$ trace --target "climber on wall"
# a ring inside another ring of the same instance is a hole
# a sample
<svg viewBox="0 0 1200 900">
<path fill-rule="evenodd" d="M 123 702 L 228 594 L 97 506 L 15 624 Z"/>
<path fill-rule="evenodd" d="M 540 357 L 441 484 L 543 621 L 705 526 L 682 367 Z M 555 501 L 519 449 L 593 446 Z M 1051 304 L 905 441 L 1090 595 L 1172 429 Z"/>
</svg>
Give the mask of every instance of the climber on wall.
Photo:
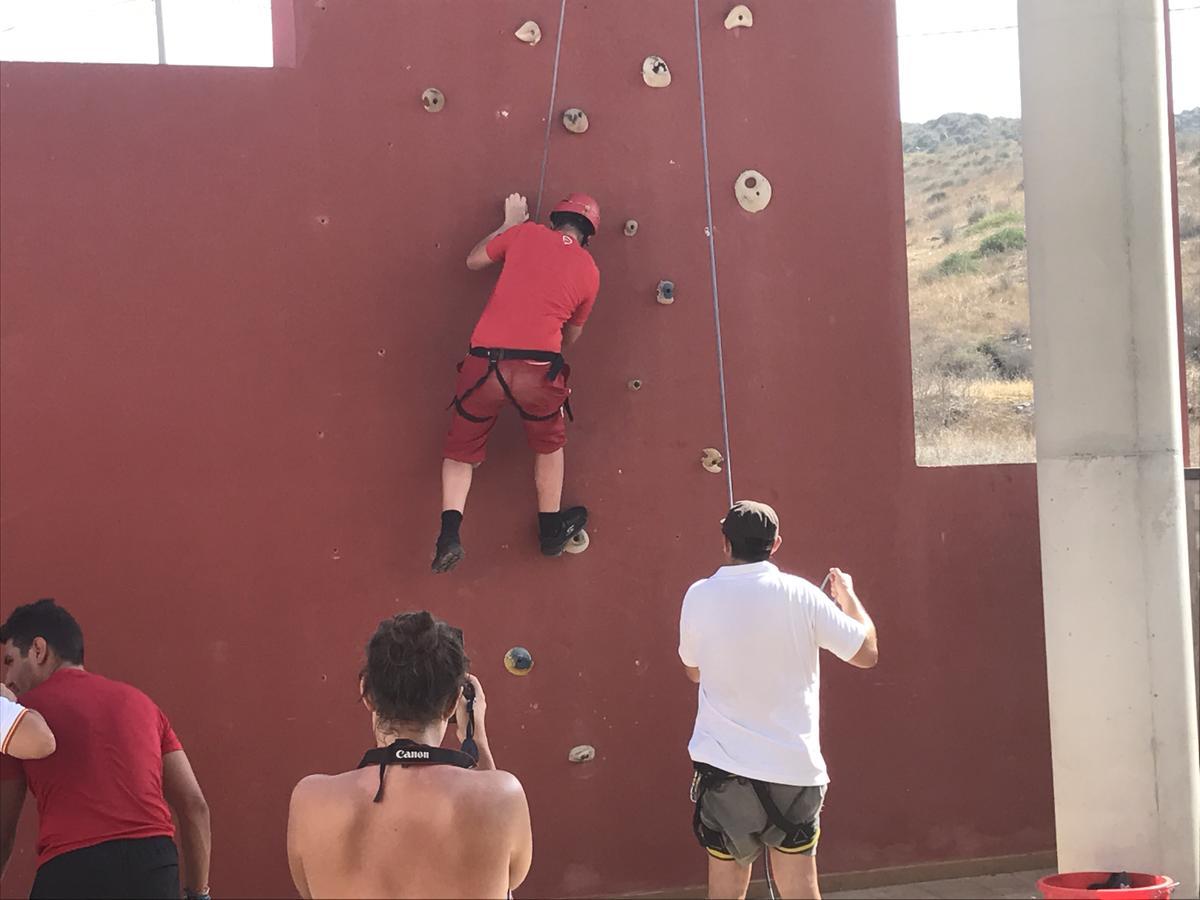
<svg viewBox="0 0 1200 900">
<path fill-rule="evenodd" d="M 561 352 L 580 337 L 599 289 L 599 270 L 585 247 L 600 223 L 598 202 L 584 194 L 570 194 L 550 212 L 550 228 L 529 221 L 526 197 L 514 193 L 506 198 L 504 223 L 475 246 L 465 261 L 469 269 L 478 270 L 502 261 L 500 277 L 471 337 L 469 354 L 459 366 L 453 417 L 444 447 L 442 473 L 443 509 L 432 569 L 436 574 L 451 571 L 465 556 L 459 532 L 474 470 L 484 460 L 487 439 L 502 408 L 510 403 L 522 418 L 528 442 L 535 454 L 534 475 L 538 503 L 540 544 L 543 555 L 559 556 L 570 539 L 585 527 L 588 510 L 580 506 L 561 510 L 566 435 L 564 413 L 570 415 L 567 381 L 570 371 Z"/>
</svg>

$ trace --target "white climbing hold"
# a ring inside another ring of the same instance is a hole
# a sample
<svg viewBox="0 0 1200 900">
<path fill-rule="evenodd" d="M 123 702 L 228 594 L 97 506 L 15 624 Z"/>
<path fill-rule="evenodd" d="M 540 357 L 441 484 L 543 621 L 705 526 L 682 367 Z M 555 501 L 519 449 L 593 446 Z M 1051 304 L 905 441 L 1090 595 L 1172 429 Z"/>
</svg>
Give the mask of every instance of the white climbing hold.
<svg viewBox="0 0 1200 900">
<path fill-rule="evenodd" d="M 636 235 L 639 229 L 639 223 L 635 220 L 631 219 L 626 221 L 624 228 L 624 234 L 629 237 L 632 237 Z"/>
<path fill-rule="evenodd" d="M 721 473 L 724 458 L 720 451 L 714 448 L 707 448 L 702 451 L 701 459 L 701 463 L 704 469 L 711 473 L 717 474 Z"/>
<path fill-rule="evenodd" d="M 657 289 L 656 296 L 657 302 L 662 305 L 670 305 L 674 303 L 675 299 L 675 286 L 673 282 L 668 280 L 664 280 L 659 282 Z"/>
<path fill-rule="evenodd" d="M 581 134 L 587 132 L 589 125 L 588 118 L 585 112 L 578 108 L 568 108 L 563 115 L 563 124 L 566 129 L 572 133 Z"/>
<path fill-rule="evenodd" d="M 635 378 L 629 381 L 627 385 L 630 390 L 636 392 L 641 390 L 643 386 L 643 380 Z"/>
<path fill-rule="evenodd" d="M 739 4 L 732 9 L 725 19 L 725 29 L 730 30 L 736 28 L 753 26 L 753 15 L 749 8 L 743 4 Z"/>
<path fill-rule="evenodd" d="M 439 90 L 435 88 L 427 88 L 422 95 L 422 102 L 426 110 L 434 113 L 439 112 L 444 108 L 445 102 L 444 94 Z"/>
<path fill-rule="evenodd" d="M 735 184 L 735 194 L 740 205 L 746 210 L 753 213 L 758 213 L 765 209 L 772 199 L 772 189 L 769 180 L 759 172 L 755 170 L 746 170 L 740 174 Z"/>
<path fill-rule="evenodd" d="M 582 553 L 587 550 L 590 544 L 590 538 L 586 530 L 581 530 L 571 537 L 563 548 L 565 552 L 572 554 L 577 554 Z"/>
<path fill-rule="evenodd" d="M 595 758 L 596 754 L 595 748 L 590 745 L 580 745 L 571 749 L 569 753 L 569 761 L 573 763 L 583 763 L 591 761 Z"/>
<path fill-rule="evenodd" d="M 642 68 L 643 81 L 651 88 L 665 88 L 671 84 L 671 72 L 666 62 L 661 56 L 651 55 L 644 60 Z"/>
<path fill-rule="evenodd" d="M 536 46 L 540 42 L 542 35 L 540 27 L 535 21 L 529 20 L 524 23 L 514 34 L 516 38 L 532 46 Z"/>
</svg>

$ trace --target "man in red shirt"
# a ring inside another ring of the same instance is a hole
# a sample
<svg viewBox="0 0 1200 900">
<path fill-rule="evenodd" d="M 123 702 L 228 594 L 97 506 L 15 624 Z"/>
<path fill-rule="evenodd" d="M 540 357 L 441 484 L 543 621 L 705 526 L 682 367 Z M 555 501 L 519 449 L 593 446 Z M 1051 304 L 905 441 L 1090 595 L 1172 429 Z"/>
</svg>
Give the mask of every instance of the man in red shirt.
<svg viewBox="0 0 1200 900">
<path fill-rule="evenodd" d="M 599 290 L 599 270 L 585 247 L 599 225 L 599 207 L 593 197 L 572 193 L 550 212 L 551 228 L 528 221 L 527 201 L 516 193 L 506 199 L 504 224 L 479 242 L 467 258 L 467 267 L 475 271 L 502 261 L 500 277 L 471 338 L 471 350 L 459 369 L 453 417 L 442 456 L 443 513 L 432 569 L 439 574 L 453 569 L 464 557 L 460 528 L 474 468 L 483 462 L 488 437 L 503 406 L 513 404 L 523 421 L 529 446 L 535 453 L 534 479 L 537 493 L 541 552 L 548 556 L 559 556 L 569 540 L 586 526 L 587 510 L 582 506 L 560 509 L 564 473 L 565 413 L 570 416 L 568 380 L 570 370 L 561 353 L 580 337 Z"/>
<path fill-rule="evenodd" d="M 186 755 L 164 714 L 146 695 L 132 687 L 85 671 L 82 630 L 69 612 L 48 598 L 16 608 L 0 628 L 5 682 L 27 708 L 38 710 L 53 730 L 58 750 L 46 759 L 21 761 L 0 756 L 0 873 L 10 858 L 26 786 L 36 799 L 39 817 L 38 870 L 30 898 L 179 898 L 180 891 L 178 851 L 173 840 L 172 808 L 179 820 L 188 898 L 207 898 L 210 843 L 209 810 Z"/>
</svg>

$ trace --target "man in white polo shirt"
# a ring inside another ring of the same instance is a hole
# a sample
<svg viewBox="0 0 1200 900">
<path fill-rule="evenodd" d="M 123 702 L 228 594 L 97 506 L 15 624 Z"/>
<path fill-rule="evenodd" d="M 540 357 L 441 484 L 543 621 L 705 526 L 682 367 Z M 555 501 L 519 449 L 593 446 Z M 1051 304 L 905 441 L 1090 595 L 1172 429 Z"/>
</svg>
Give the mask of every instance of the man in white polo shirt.
<svg viewBox="0 0 1200 900">
<path fill-rule="evenodd" d="M 728 565 L 691 587 L 682 601 L 679 654 L 690 679 L 699 684 L 698 713 L 689 751 L 694 764 L 694 832 L 709 855 L 709 898 L 745 897 L 752 865 L 764 846 L 769 848 L 771 872 L 781 897 L 819 897 L 815 853 L 820 834 L 819 815 L 829 778 L 819 744 L 819 651 L 824 648 L 851 665 L 869 669 L 879 660 L 875 627 L 855 594 L 851 577 L 835 568 L 829 574 L 833 599 L 805 579 L 781 572 L 770 560 L 781 544 L 778 517 L 770 505 L 739 500 L 722 521 Z"/>
<path fill-rule="evenodd" d="M 57 749 L 54 735 L 42 716 L 36 711 L 26 708 L 16 701 L 16 697 L 6 685 L 0 684 L 0 753 L 19 759 L 41 759 L 50 755 Z"/>
</svg>

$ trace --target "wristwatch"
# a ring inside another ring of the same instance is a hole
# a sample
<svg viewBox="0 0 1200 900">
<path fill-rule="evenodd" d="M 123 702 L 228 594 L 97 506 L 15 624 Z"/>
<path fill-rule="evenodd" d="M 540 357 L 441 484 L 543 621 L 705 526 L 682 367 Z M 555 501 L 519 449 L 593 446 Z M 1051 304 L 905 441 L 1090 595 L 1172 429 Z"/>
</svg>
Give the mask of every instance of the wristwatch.
<svg viewBox="0 0 1200 900">
<path fill-rule="evenodd" d="M 193 891 L 190 889 L 185 889 L 184 896 L 186 900 L 211 900 L 209 886 L 205 886 L 201 891 Z"/>
</svg>

